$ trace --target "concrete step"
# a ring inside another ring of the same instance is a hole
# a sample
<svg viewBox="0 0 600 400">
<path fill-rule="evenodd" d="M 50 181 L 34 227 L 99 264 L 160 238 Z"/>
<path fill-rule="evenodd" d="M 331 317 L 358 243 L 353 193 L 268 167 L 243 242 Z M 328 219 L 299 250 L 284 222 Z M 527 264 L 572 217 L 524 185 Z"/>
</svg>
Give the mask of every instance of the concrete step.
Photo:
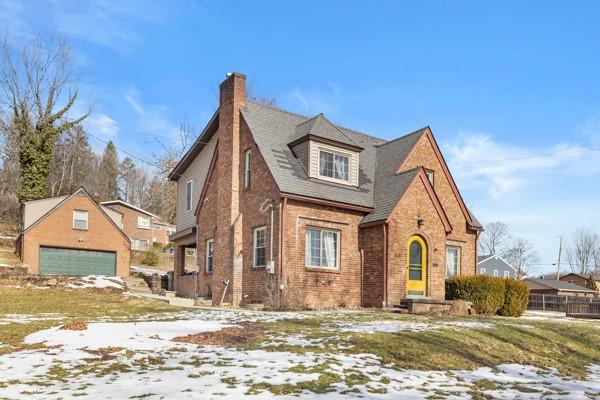
<svg viewBox="0 0 600 400">
<path fill-rule="evenodd" d="M 169 300 L 169 304 L 171 305 L 183 307 L 191 307 L 195 306 L 195 299 L 188 298 L 174 297 L 170 297 Z"/>
</svg>

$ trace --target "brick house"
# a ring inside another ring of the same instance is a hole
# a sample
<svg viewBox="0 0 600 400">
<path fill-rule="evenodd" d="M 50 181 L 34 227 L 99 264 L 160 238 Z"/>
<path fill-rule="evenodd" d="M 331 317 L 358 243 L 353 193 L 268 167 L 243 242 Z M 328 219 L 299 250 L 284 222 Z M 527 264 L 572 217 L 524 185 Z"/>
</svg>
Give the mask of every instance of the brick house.
<svg viewBox="0 0 600 400">
<path fill-rule="evenodd" d="M 246 97 L 245 75 L 233 72 L 220 86 L 220 106 L 196 141 L 170 174 L 170 179 L 177 182 L 176 232 L 170 238 L 176 243 L 175 284 L 178 295 L 189 297 L 210 297 L 216 305 L 222 301 L 235 305 L 266 302 L 275 296 L 297 306 L 314 307 L 388 307 L 408 297 L 444 298 L 445 276 L 476 274 L 476 243 L 481 226 L 465 205 L 429 127 L 421 129 L 391 141 L 384 140 L 335 125 L 322 115 L 306 117 L 252 101 Z M 198 265 L 196 270 L 184 270 L 185 248 L 197 248 Z"/>
<path fill-rule="evenodd" d="M 132 250 L 145 251 L 150 249 L 153 243 L 165 246 L 168 242 L 168 232 L 172 233 L 175 229 L 173 226 L 165 222 L 161 221 L 159 217 L 147 211 L 121 200 L 112 200 L 103 202 L 101 204 L 114 210 L 123 215 L 122 224 L 122 228 L 126 235 L 130 238 Z"/>
<path fill-rule="evenodd" d="M 74 194 L 25 202 L 23 204 L 23 230 L 16 242 L 16 253 L 31 274 L 58 275 L 107 275 L 128 276 L 130 267 L 130 241 L 121 228 L 122 214 L 98 203 L 81 187 Z"/>
</svg>

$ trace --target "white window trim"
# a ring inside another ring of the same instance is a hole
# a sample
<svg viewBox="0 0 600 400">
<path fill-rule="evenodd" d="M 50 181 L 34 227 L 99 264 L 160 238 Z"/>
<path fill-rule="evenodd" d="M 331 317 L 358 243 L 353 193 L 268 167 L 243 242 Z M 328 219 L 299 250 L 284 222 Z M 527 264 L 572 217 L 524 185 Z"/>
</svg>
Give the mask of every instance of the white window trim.
<svg viewBox="0 0 600 400">
<path fill-rule="evenodd" d="M 212 273 L 214 270 L 214 239 L 207 239 L 205 245 L 205 272 L 208 273 Z M 212 254 L 210 258 L 212 258 L 212 268 L 210 271 L 208 267 L 209 265 L 209 245 L 212 250 Z"/>
<path fill-rule="evenodd" d="M 447 262 L 448 250 L 453 249 L 458 251 L 457 258 L 457 266 L 456 275 L 452 275 L 455 276 L 460 276 L 461 274 L 461 258 L 462 256 L 461 251 L 461 247 L 455 246 L 447 246 L 446 249 L 446 260 Z M 448 272 L 448 267 L 446 264 L 446 277 L 449 277 Z"/>
<path fill-rule="evenodd" d="M 78 230 L 88 230 L 89 226 L 89 212 L 86 210 L 73 210 L 73 219 L 72 223 L 73 229 Z M 80 221 L 85 221 L 85 228 L 75 227 L 75 220 Z M 76 212 L 77 213 L 85 213 L 85 220 L 81 219 L 76 219 Z"/>
<path fill-rule="evenodd" d="M 144 251 L 146 251 L 150 249 L 148 239 L 141 239 L 133 238 L 132 241 L 132 246 L 133 250 Z M 144 250 L 139 244 L 143 242 L 147 243 L 146 244 L 146 248 Z"/>
<path fill-rule="evenodd" d="M 185 195 L 186 195 L 185 199 L 186 203 L 186 211 L 191 211 L 193 203 L 193 179 L 191 179 L 186 182 L 186 191 Z M 189 186 L 189 194 L 189 204 L 188 201 L 188 184 Z"/>
<path fill-rule="evenodd" d="M 324 180 L 333 182 L 340 183 L 347 185 L 351 185 L 351 177 L 353 165 L 352 164 L 353 161 L 352 154 L 319 146 L 317 152 L 317 170 L 318 178 Z M 322 152 L 330 153 L 334 155 L 334 163 L 333 167 L 335 172 L 335 155 L 337 154 L 348 158 L 348 180 L 339 179 L 332 177 L 321 175 L 321 159 L 320 154 Z"/>
<path fill-rule="evenodd" d="M 485 275 L 486 273 L 486 268 L 480 268 L 480 270 L 479 274 L 481 275 Z"/>
<path fill-rule="evenodd" d="M 251 184 L 251 151 L 250 149 L 245 151 L 245 157 L 244 178 L 244 186 L 245 188 L 249 188 Z"/>
<path fill-rule="evenodd" d="M 267 227 L 265 226 L 260 226 L 262 227 L 258 227 L 254 228 L 253 233 L 253 246 L 252 250 L 253 258 L 253 262 L 252 264 L 254 268 L 261 268 L 266 267 L 267 261 L 267 257 L 268 255 L 266 251 L 267 247 L 267 231 L 266 233 Z M 257 233 L 260 231 L 264 231 L 265 239 L 265 246 L 264 244 L 265 252 L 265 264 L 263 265 L 256 265 Z"/>
<path fill-rule="evenodd" d="M 504 271 L 503 273 L 503 277 L 506 278 L 510 278 L 510 272 L 508 271 Z"/>
<path fill-rule="evenodd" d="M 340 269 L 340 265 L 341 243 L 341 232 L 338 230 L 311 226 L 306 228 L 305 239 L 305 267 L 308 269 L 320 269 L 332 271 L 336 271 Z M 309 230 L 317 230 L 322 231 L 333 232 L 337 237 L 336 244 L 337 242 L 336 255 L 336 263 L 335 267 L 320 266 L 310 265 L 310 242 L 308 236 Z"/>
<path fill-rule="evenodd" d="M 150 217 L 140 216 L 138 216 L 137 225 L 137 227 L 138 229 L 149 230 L 151 229 L 151 222 Z M 142 224 L 141 223 L 142 220 L 146 219 L 148 222 L 147 226 Z"/>
<path fill-rule="evenodd" d="M 495 277 L 499 277 L 499 271 L 496 269 L 494 269 L 493 272 L 493 276 Z"/>
</svg>

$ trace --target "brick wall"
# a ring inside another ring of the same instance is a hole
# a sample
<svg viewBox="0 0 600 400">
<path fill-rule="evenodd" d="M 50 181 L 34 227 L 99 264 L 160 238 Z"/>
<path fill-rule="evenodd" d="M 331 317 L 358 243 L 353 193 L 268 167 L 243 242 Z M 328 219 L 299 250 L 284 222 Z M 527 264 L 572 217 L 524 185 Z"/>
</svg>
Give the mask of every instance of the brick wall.
<svg viewBox="0 0 600 400">
<path fill-rule="evenodd" d="M 388 227 L 388 274 L 387 278 L 388 298 L 388 307 L 399 303 L 400 299 L 405 298 L 407 293 L 408 257 L 408 241 L 413 235 L 418 235 L 425 241 L 427 254 L 427 275 L 426 286 L 427 296 L 437 299 L 443 299 L 445 295 L 445 231 L 444 226 L 429 196 L 421 179 L 417 176 L 415 180 L 404 195 L 390 219 Z M 416 221 L 420 216 L 424 221 L 424 225 L 419 228 Z"/>
<path fill-rule="evenodd" d="M 148 240 L 148 246 L 151 247 L 153 242 L 152 222 L 152 218 L 148 215 L 119 204 L 111 204 L 107 206 L 123 214 L 122 224 L 123 222 L 123 230 L 130 239 L 134 239 Z M 142 229 L 138 228 L 138 216 L 147 217 L 150 221 L 149 229 Z"/>
<path fill-rule="evenodd" d="M 315 308 L 338 307 L 356 307 L 361 305 L 361 258 L 359 246 L 359 224 L 365 213 L 289 200 L 284 213 L 285 222 L 284 241 L 285 251 L 284 280 L 288 294 L 294 304 Z M 332 229 L 340 231 L 340 266 L 338 270 L 315 269 L 306 267 L 306 227 L 319 227 Z"/>
<path fill-rule="evenodd" d="M 402 166 L 402 170 L 408 170 L 420 166 L 434 171 L 434 189 L 444 209 L 453 228 L 452 232 L 445 240 L 447 246 L 461 247 L 461 274 L 466 275 L 474 275 L 476 270 L 476 233 L 467 229 L 467 220 L 452 189 L 450 182 L 443 172 L 442 166 L 434 150 L 433 144 L 427 134 L 423 135 L 419 140 L 411 153 Z"/>
<path fill-rule="evenodd" d="M 97 205 L 88 196 L 74 195 L 25 233 L 23 240 L 23 262 L 28 265 L 28 272 L 33 273 L 39 273 L 39 246 L 45 246 L 92 250 L 98 250 L 116 252 L 116 275 L 121 276 L 129 276 L 130 260 L 130 251 L 129 242 L 118 228 L 114 226 L 111 219 L 98 209 Z M 88 230 L 73 230 L 73 210 L 88 211 Z"/>
<path fill-rule="evenodd" d="M 362 306 L 366 307 L 382 307 L 384 300 L 384 251 L 385 247 L 384 242 L 384 224 L 368 227 L 360 229 L 360 241 L 364 259 L 363 276 Z"/>
</svg>

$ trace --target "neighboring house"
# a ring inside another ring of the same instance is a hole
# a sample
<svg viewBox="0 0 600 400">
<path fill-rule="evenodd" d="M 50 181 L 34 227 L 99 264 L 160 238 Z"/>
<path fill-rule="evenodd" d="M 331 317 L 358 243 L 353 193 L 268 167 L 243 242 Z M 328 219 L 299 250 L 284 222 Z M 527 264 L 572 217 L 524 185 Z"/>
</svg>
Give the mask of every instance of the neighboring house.
<svg viewBox="0 0 600 400">
<path fill-rule="evenodd" d="M 196 141 L 170 174 L 170 179 L 177 182 L 176 233 L 170 237 L 176 243 L 175 282 L 177 294 L 189 297 L 212 297 L 214 303 L 224 302 L 237 305 L 277 298 L 298 306 L 320 307 L 391 306 L 408 297 L 444 299 L 446 275 L 475 275 L 477 235 L 483 228 L 466 207 L 429 127 L 424 128 L 392 141 L 383 140 L 333 124 L 321 114 L 309 118 L 252 101 L 246 97 L 245 75 L 233 73 L 220 86 L 220 106 Z M 185 271 L 185 248 L 197 248 L 198 271 Z"/>
<path fill-rule="evenodd" d="M 171 224 L 159 220 L 155 220 L 153 223 L 153 242 L 161 245 L 165 245 L 171 242 L 169 238 L 176 230 L 175 226 Z"/>
<path fill-rule="evenodd" d="M 123 223 L 122 228 L 131 241 L 131 246 L 132 250 L 145 251 L 150 249 L 153 243 L 164 245 L 168 243 L 168 237 L 165 233 L 168 231 L 174 232 L 174 228 L 172 225 L 162 222 L 159 217 L 147 211 L 121 200 L 113 200 L 100 203 L 123 214 Z"/>
<path fill-rule="evenodd" d="M 530 293 L 537 294 L 544 294 L 566 296 L 589 297 L 595 297 L 596 291 L 566 281 L 536 278 L 527 278 L 523 280 L 530 289 Z"/>
<path fill-rule="evenodd" d="M 497 277 L 517 279 L 518 271 L 514 267 L 501 257 L 497 255 L 488 255 L 484 256 L 478 256 L 477 273 L 479 275 L 485 275 Z"/>
<path fill-rule="evenodd" d="M 579 286 L 590 288 L 596 290 L 596 292 L 600 293 L 600 280 L 597 276 L 591 275 L 586 276 L 586 275 L 575 273 L 568 273 L 560 276 L 560 280 L 575 284 Z"/>
<path fill-rule="evenodd" d="M 23 231 L 17 239 L 16 251 L 21 260 L 28 268 L 28 273 L 50 275 L 113 275 L 124 276 L 129 275 L 130 261 L 130 241 L 120 227 L 123 215 L 94 201 L 84 189 L 81 188 L 71 195 L 23 202 Z"/>
</svg>

